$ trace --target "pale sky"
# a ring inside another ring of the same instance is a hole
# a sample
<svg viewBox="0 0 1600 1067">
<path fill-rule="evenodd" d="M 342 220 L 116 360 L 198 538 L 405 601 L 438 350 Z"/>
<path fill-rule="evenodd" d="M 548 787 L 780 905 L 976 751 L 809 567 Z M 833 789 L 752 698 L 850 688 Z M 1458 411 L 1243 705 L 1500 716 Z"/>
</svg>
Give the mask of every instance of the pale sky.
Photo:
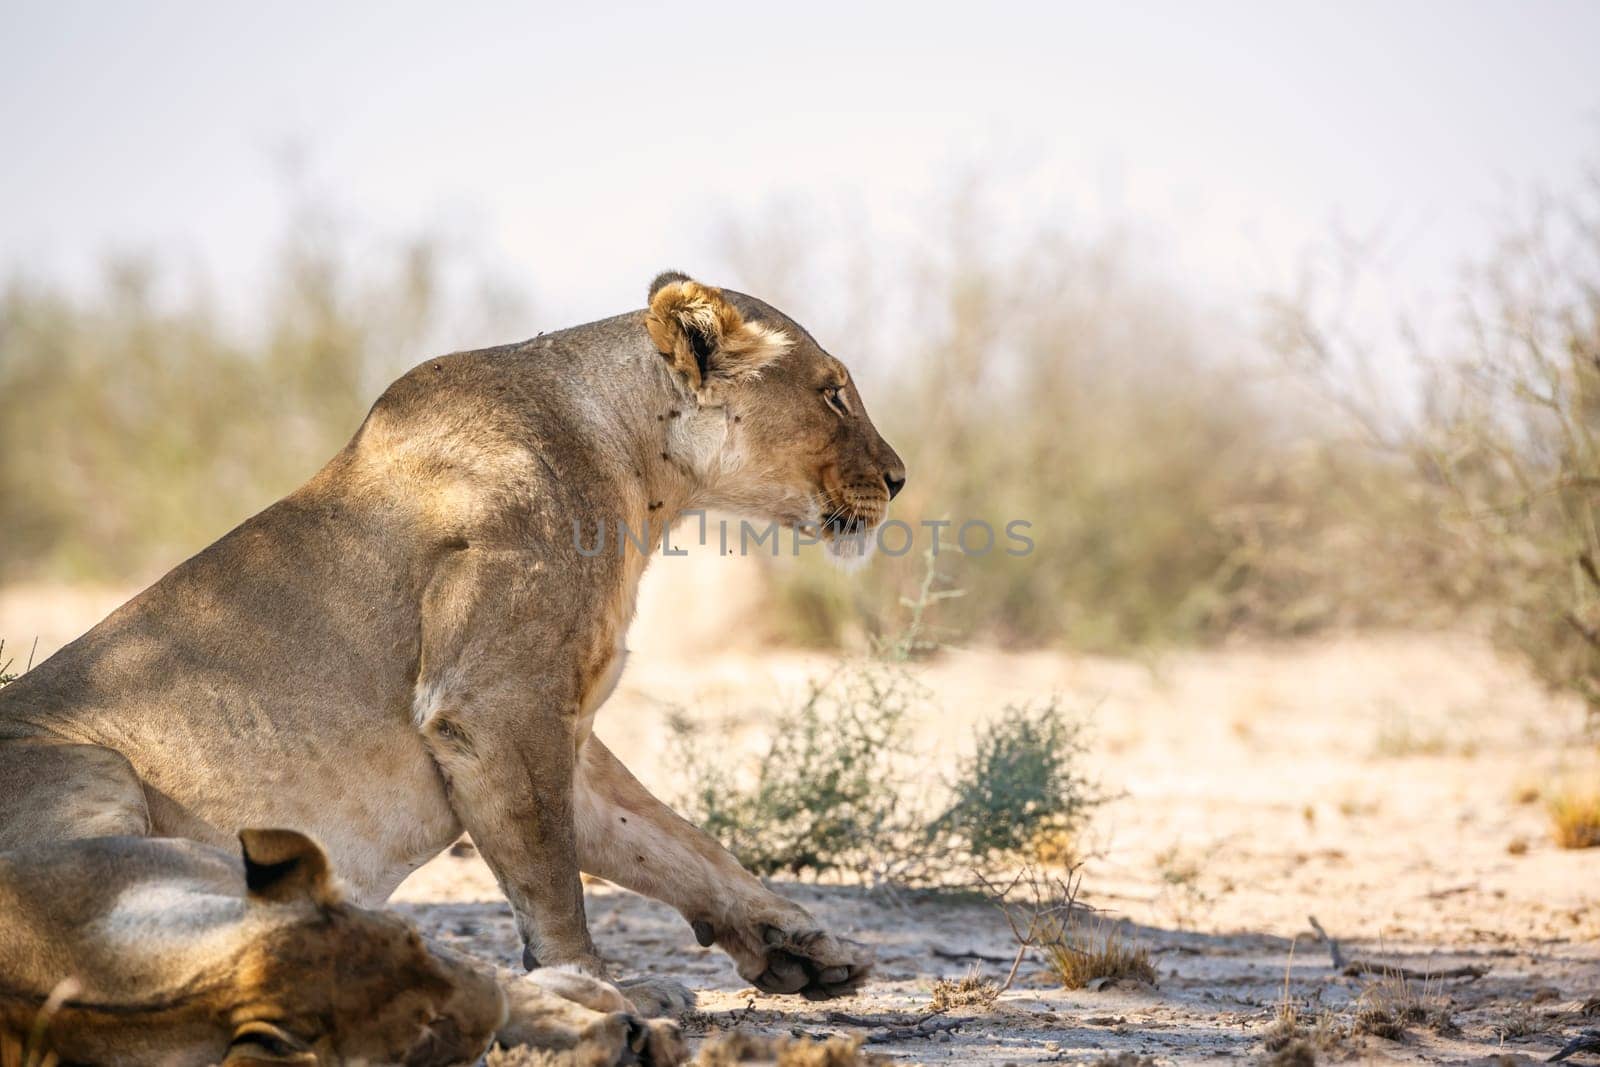
<svg viewBox="0 0 1600 1067">
<path fill-rule="evenodd" d="M 1485 247 L 1507 202 L 1538 184 L 1569 182 L 1600 147 L 1600 3 L 1244 3 L 657 5 L 411 3 L 47 2 L 0 8 L 0 122 L 5 196 L 0 197 L 0 271 L 81 281 L 108 251 L 152 250 L 205 275 L 245 308 L 285 213 L 284 146 L 303 149 L 311 186 L 361 225 L 396 234 L 438 225 L 469 236 L 475 253 L 529 293 L 546 329 L 635 307 L 655 270 L 716 263 L 716 223 L 773 204 L 829 206 L 873 233 L 912 233 L 964 170 L 986 171 L 1009 223 L 1044 221 L 1088 234 L 1133 225 L 1155 249 L 1163 268 L 1210 300 L 1229 301 L 1288 283 L 1303 252 L 1338 224 L 1357 233 L 1382 228 L 1404 285 L 1421 293 L 1447 286 L 1459 261 Z"/>
</svg>

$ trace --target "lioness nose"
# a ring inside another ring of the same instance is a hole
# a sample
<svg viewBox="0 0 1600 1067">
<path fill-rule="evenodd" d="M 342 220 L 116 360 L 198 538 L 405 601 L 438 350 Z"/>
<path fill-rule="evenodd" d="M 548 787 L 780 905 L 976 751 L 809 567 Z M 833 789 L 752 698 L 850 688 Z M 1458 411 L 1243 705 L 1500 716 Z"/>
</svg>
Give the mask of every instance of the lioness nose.
<svg viewBox="0 0 1600 1067">
<path fill-rule="evenodd" d="M 905 476 L 903 471 L 896 471 L 884 473 L 884 481 L 891 500 L 897 496 L 905 484 Z"/>
</svg>

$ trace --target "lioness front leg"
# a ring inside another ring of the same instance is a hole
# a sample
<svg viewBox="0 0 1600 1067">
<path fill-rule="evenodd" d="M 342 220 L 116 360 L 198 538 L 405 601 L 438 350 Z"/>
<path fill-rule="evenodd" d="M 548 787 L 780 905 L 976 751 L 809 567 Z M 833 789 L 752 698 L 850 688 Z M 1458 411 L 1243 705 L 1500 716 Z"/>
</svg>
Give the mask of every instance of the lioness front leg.
<svg viewBox="0 0 1600 1067">
<path fill-rule="evenodd" d="M 545 707 L 520 711 L 520 737 L 442 713 L 424 727 L 429 744 L 450 783 L 452 805 L 510 902 L 524 943 L 524 966 L 569 966 L 602 979 L 607 974 L 587 931 L 573 820 L 573 716 Z M 527 734 L 538 734 L 539 742 L 533 744 Z"/>
<path fill-rule="evenodd" d="M 674 906 L 687 919 L 701 945 L 717 944 L 733 958 L 741 976 L 766 993 L 800 993 L 813 1000 L 848 994 L 867 977 L 874 959 L 870 947 L 825 933 L 808 910 L 771 892 L 726 850 L 649 793 L 598 739 L 590 736 L 580 754 L 576 799 L 579 858 L 585 871 Z"/>
<path fill-rule="evenodd" d="M 587 929 L 577 855 L 573 798 L 580 697 L 576 676 L 558 670 L 539 675 L 538 665 L 575 660 L 560 625 L 541 625 L 525 606 L 532 594 L 523 576 L 535 569 L 511 553 L 507 559 L 477 559 L 464 551 L 460 561 L 430 587 L 424 610 L 422 659 L 413 711 L 418 728 L 447 784 L 451 805 L 510 901 L 525 948 L 524 966 L 567 966 L 600 978 L 606 973 Z"/>
</svg>

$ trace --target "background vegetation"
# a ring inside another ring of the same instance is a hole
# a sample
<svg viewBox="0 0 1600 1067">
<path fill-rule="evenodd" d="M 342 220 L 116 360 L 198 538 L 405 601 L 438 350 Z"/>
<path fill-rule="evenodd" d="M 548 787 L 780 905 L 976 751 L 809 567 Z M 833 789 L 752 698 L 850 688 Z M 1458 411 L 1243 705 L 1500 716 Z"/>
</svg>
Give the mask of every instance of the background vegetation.
<svg viewBox="0 0 1600 1067">
<path fill-rule="evenodd" d="M 945 635 L 1006 644 L 1118 650 L 1215 639 L 1241 631 L 1287 636 L 1338 625 L 1480 621 L 1551 680 L 1600 703 L 1600 445 L 1600 196 L 1593 185 L 1549 202 L 1464 279 L 1450 348 L 1373 349 L 1357 343 L 1338 309 L 1309 291 L 1228 317 L 1193 306 L 1145 264 L 1138 240 L 1114 235 L 1087 241 L 1048 227 L 1005 235 L 978 195 L 958 196 L 933 212 L 912 242 L 859 237 L 825 306 L 816 306 L 819 276 L 839 274 L 837 249 L 813 249 L 793 211 L 729 224 L 725 276 L 799 311 L 859 372 L 879 423 L 905 456 L 913 477 L 896 511 L 903 519 L 1026 519 L 1037 548 L 1028 559 L 944 555 L 940 566 L 965 595 L 940 610 Z M 384 383 L 434 352 L 528 335 L 548 326 L 436 236 L 373 241 L 307 208 L 294 214 L 264 292 L 241 318 L 203 285 L 182 286 L 151 260 L 118 259 L 91 293 L 16 278 L 0 294 L 0 579 L 146 580 L 300 482 L 345 441 Z M 787 640 L 838 645 L 880 634 L 923 577 L 919 552 L 844 578 L 815 558 L 774 561 L 768 576 Z"/>
<path fill-rule="evenodd" d="M 439 235 L 386 239 L 350 232 L 311 205 L 294 211 L 263 291 L 241 317 L 204 284 L 186 281 L 153 257 L 121 257 L 106 263 L 101 281 L 85 293 L 42 280 L 12 279 L 0 293 L 0 531 L 4 531 L 0 579 L 148 580 L 301 483 L 346 442 L 381 389 L 407 367 L 441 351 L 505 337 L 520 303 L 479 274 Z"/>
</svg>

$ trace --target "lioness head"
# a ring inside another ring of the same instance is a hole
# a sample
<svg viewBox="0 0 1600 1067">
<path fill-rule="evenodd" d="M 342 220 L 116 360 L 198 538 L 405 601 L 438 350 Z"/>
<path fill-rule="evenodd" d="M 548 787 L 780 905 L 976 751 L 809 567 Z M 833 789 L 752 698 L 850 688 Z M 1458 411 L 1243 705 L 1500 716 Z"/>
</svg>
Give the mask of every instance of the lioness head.
<svg viewBox="0 0 1600 1067">
<path fill-rule="evenodd" d="M 836 559 L 865 558 L 876 540 L 873 535 L 907 476 L 901 459 L 876 431 L 849 371 L 789 317 L 753 297 L 704 285 L 671 271 L 658 276 L 650 286 L 646 326 L 655 345 L 695 409 L 679 431 L 706 482 L 707 503 L 791 526 L 818 530 Z"/>
<path fill-rule="evenodd" d="M 503 998 L 492 978 L 431 953 L 411 926 L 399 918 L 342 903 L 332 882 L 325 854 L 312 840 L 290 830 L 248 830 L 241 832 L 250 907 L 268 920 L 239 956 L 229 1020 L 233 1032 L 226 1065 L 385 1063 L 416 1065 L 470 1062 L 485 1050 L 505 1011 Z"/>
</svg>

